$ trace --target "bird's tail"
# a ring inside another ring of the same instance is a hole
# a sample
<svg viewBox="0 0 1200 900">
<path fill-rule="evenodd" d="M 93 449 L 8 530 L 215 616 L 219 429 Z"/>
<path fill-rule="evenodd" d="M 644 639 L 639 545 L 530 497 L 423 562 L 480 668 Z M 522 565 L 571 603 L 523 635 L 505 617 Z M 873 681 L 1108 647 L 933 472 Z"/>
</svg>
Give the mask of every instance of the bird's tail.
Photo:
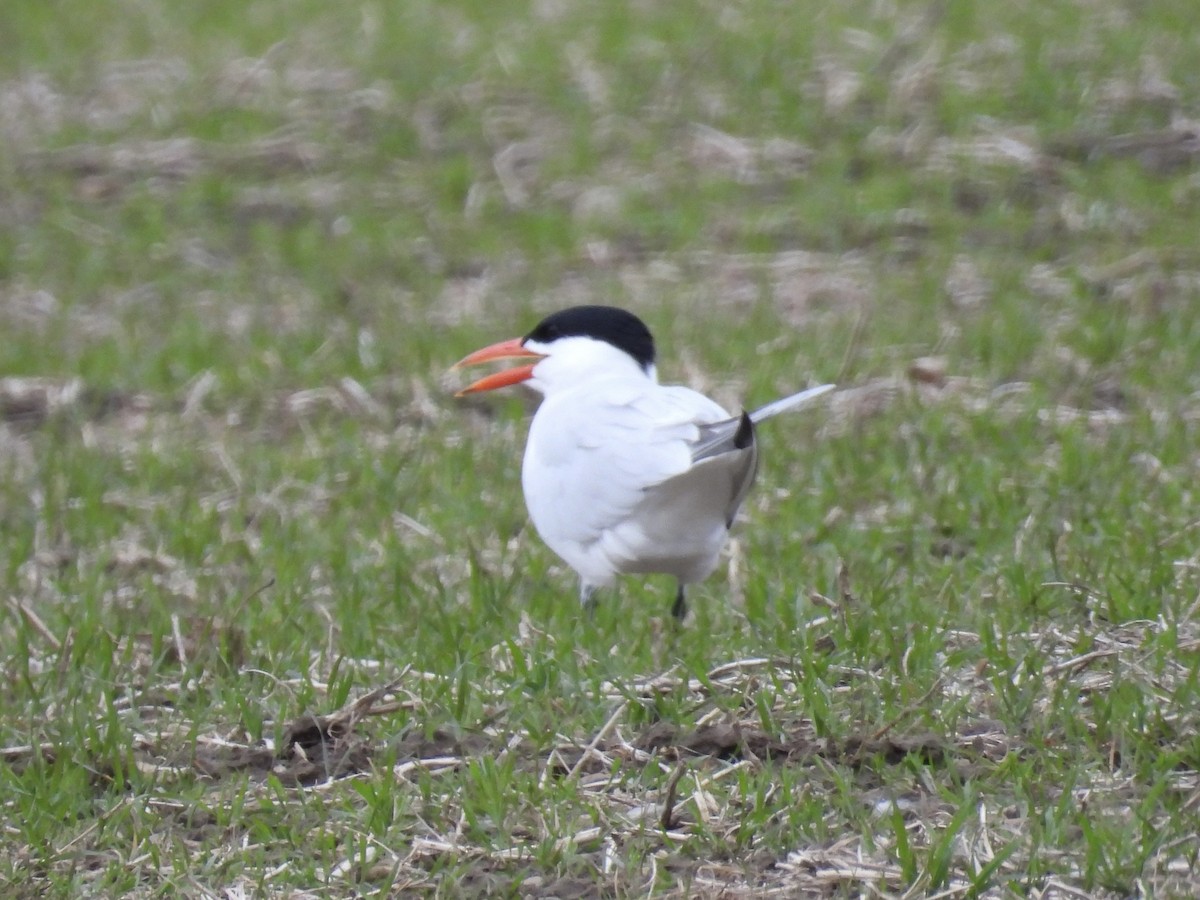
<svg viewBox="0 0 1200 900">
<path fill-rule="evenodd" d="M 754 411 L 749 414 L 750 420 L 755 424 L 779 414 L 792 411 L 833 390 L 836 386 L 832 384 L 823 384 L 772 402 Z"/>
</svg>

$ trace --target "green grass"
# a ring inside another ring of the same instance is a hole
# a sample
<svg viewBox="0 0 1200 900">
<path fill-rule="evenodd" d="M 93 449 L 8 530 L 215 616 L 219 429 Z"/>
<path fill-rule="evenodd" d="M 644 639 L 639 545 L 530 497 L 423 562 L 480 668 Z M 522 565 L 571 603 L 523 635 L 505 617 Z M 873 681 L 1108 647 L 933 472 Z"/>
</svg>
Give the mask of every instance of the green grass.
<svg viewBox="0 0 1200 900">
<path fill-rule="evenodd" d="M 6 896 L 601 895 L 713 896 L 754 892 L 1192 895 L 1200 846 L 1200 640 L 1195 489 L 1200 347 L 1200 167 L 1182 129 L 1200 101 L 1191 3 L 700 5 L 610 3 L 205 4 L 178 10 L 130 0 L 111 10 L 88 4 L 9 4 L 0 11 L 0 355 L 0 804 L 0 886 Z M 690 383 L 735 408 L 829 379 L 844 387 L 826 406 L 763 427 L 764 463 L 728 561 L 694 596 L 692 617 L 674 631 L 666 580 L 629 578 L 589 619 L 577 609 L 574 579 L 528 528 L 518 481 L 528 404 L 515 396 L 456 402 L 450 364 L 481 343 L 526 332 L 544 312 L 588 301 L 634 308 L 657 334 L 664 379 Z"/>
</svg>

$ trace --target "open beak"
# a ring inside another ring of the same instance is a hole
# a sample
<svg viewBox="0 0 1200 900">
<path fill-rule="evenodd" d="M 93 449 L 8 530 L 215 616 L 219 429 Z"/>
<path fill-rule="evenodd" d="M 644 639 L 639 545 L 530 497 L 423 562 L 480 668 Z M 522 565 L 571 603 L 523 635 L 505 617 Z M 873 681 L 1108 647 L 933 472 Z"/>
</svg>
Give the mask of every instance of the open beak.
<svg viewBox="0 0 1200 900">
<path fill-rule="evenodd" d="M 457 369 L 497 360 L 512 359 L 533 359 L 534 362 L 501 371 L 481 378 L 456 393 L 455 397 L 501 388 L 522 382 L 529 379 L 537 362 L 544 358 L 543 354 L 534 353 L 523 346 L 521 338 L 515 338 L 485 347 L 470 354 L 451 367 Z"/>
</svg>

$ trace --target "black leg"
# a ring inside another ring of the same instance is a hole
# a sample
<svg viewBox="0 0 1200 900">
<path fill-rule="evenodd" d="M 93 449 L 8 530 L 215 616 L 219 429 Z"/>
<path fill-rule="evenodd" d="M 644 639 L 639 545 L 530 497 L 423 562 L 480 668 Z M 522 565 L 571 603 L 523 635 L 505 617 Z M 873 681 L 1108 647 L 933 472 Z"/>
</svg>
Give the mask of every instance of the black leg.
<svg viewBox="0 0 1200 900">
<path fill-rule="evenodd" d="M 672 615 L 677 621 L 681 622 L 687 616 L 687 604 L 685 598 L 685 592 L 683 584 L 679 583 L 675 600 L 671 610 Z"/>
<path fill-rule="evenodd" d="M 581 604 L 587 615 L 594 617 L 596 608 L 598 604 L 595 597 L 596 587 L 581 582 L 580 595 Z"/>
</svg>

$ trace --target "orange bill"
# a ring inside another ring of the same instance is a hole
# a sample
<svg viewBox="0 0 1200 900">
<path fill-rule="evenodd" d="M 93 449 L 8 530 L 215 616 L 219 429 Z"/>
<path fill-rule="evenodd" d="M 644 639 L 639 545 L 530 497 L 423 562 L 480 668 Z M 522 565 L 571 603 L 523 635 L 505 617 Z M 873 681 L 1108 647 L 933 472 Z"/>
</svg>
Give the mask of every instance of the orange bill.
<svg viewBox="0 0 1200 900">
<path fill-rule="evenodd" d="M 496 360 L 517 359 L 534 359 L 534 362 L 498 372 L 479 379 L 454 395 L 459 397 L 469 394 L 493 390 L 522 382 L 530 378 L 534 367 L 544 356 L 526 349 L 523 345 L 520 337 L 494 344 L 471 353 L 452 367 L 456 369 L 480 364 Z"/>
</svg>

